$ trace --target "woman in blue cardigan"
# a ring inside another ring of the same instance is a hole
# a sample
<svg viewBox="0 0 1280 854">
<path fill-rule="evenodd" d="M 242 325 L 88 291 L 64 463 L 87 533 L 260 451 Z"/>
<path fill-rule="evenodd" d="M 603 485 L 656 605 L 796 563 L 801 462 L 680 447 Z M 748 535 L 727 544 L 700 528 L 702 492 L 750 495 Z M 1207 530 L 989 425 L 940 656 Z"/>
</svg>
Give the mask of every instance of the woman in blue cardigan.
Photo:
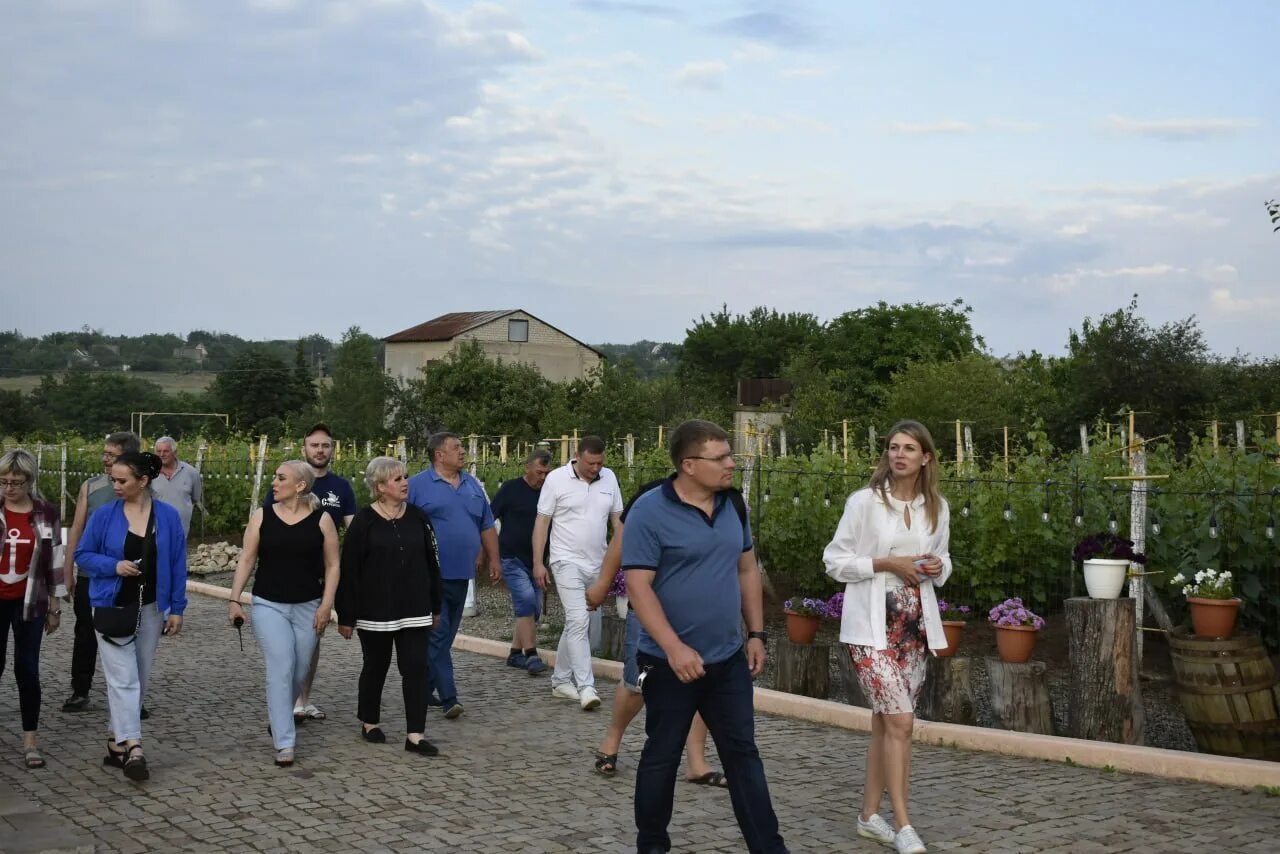
<svg viewBox="0 0 1280 854">
<path fill-rule="evenodd" d="M 125 453 L 116 459 L 109 476 L 118 499 L 94 511 L 75 551 L 75 563 L 90 576 L 89 598 L 94 609 L 141 603 L 136 633 L 128 637 L 107 637 L 99 631 L 101 659 L 108 692 L 111 738 L 103 765 L 122 768 L 126 777 L 137 782 L 150 777 L 142 750 L 140 713 L 150 671 L 161 634 L 178 635 L 187 602 L 185 594 L 187 570 L 185 535 L 178 511 L 166 503 L 153 500 L 149 484 L 159 474 L 161 461 L 151 453 Z"/>
</svg>

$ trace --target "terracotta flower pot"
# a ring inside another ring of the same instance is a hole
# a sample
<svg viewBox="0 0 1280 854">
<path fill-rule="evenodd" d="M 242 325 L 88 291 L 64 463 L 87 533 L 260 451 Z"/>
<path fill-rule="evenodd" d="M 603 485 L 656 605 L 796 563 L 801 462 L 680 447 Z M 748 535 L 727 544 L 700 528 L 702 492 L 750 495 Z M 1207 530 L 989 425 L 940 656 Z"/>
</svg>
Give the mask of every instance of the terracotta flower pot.
<svg viewBox="0 0 1280 854">
<path fill-rule="evenodd" d="M 996 626 L 996 638 L 999 657 L 1002 661 L 1010 663 L 1024 663 L 1030 659 L 1035 646 L 1038 630 L 1029 626 Z"/>
<path fill-rule="evenodd" d="M 948 644 L 947 648 L 935 651 L 938 657 L 953 657 L 957 651 L 966 623 L 963 621 L 943 620 L 942 625 Z"/>
<path fill-rule="evenodd" d="M 1229 599 L 1213 599 L 1188 596 L 1193 632 L 1198 637 L 1229 639 L 1234 633 L 1240 600 L 1235 598 Z"/>
<path fill-rule="evenodd" d="M 1087 591 L 1090 597 L 1096 599 L 1115 599 L 1121 596 L 1129 571 L 1129 561 L 1120 559 L 1094 558 L 1083 561 L 1083 571 Z"/>
<path fill-rule="evenodd" d="M 820 626 L 820 616 L 801 615 L 786 611 L 786 626 L 788 638 L 792 643 L 805 645 L 812 644 Z"/>
</svg>

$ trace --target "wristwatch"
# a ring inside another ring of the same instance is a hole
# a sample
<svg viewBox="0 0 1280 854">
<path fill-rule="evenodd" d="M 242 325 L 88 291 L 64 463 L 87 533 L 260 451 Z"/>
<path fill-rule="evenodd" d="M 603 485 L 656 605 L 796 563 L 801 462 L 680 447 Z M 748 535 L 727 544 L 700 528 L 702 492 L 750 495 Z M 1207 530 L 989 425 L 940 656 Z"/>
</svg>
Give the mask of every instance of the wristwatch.
<svg viewBox="0 0 1280 854">
<path fill-rule="evenodd" d="M 769 635 L 767 631 L 749 631 L 747 634 L 748 639 L 758 639 L 767 645 Z"/>
</svg>

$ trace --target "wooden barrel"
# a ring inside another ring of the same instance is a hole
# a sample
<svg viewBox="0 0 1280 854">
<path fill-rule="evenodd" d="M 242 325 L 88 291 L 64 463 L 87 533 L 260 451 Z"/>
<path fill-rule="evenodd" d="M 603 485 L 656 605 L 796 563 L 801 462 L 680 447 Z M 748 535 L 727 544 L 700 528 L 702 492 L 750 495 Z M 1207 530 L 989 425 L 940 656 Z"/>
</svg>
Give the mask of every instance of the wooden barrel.
<svg viewBox="0 0 1280 854">
<path fill-rule="evenodd" d="M 1168 635 L 1176 686 L 1190 730 L 1202 752 L 1267 760 L 1280 760 L 1280 689 L 1274 667 L 1260 638 L 1255 635 L 1238 635 L 1229 639 L 1203 639 L 1190 634 L 1185 628 L 1177 628 Z"/>
</svg>

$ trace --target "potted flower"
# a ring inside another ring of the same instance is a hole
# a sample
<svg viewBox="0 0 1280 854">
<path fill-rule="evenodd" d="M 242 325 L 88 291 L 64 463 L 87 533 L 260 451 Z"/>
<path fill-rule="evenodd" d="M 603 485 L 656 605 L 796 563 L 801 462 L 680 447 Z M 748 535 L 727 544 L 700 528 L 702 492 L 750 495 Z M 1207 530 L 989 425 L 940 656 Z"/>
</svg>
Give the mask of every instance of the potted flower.
<svg viewBox="0 0 1280 854">
<path fill-rule="evenodd" d="M 1195 574 L 1193 585 L 1180 572 L 1171 579 L 1171 584 L 1180 585 L 1189 605 L 1194 634 L 1201 637 L 1228 639 L 1234 634 L 1240 600 L 1234 596 L 1232 572 L 1228 571 L 1220 573 L 1210 567 Z"/>
<path fill-rule="evenodd" d="M 825 604 L 826 612 L 825 616 L 832 619 L 841 620 L 843 615 L 844 594 L 843 590 L 835 593 L 827 600 Z"/>
<path fill-rule="evenodd" d="M 939 599 L 938 604 L 943 627 L 948 643 L 947 649 L 936 650 L 936 655 L 940 657 L 951 657 L 955 655 L 966 624 L 972 614 L 972 608 L 967 605 L 959 605 Z"/>
<path fill-rule="evenodd" d="M 784 609 L 788 639 L 794 644 L 811 644 L 817 633 L 821 618 L 827 616 L 826 602 L 820 598 L 798 597 L 784 601 Z"/>
<path fill-rule="evenodd" d="M 998 653 L 1001 660 L 1010 663 L 1024 663 L 1030 659 L 1036 640 L 1036 634 L 1044 625 L 1044 620 L 1025 607 L 1021 599 L 1016 597 L 1008 599 L 992 608 L 989 613 L 989 620 L 995 627 Z"/>
<path fill-rule="evenodd" d="M 1097 599 L 1119 599 L 1129 572 L 1130 564 L 1146 564 L 1146 555 L 1135 551 L 1133 541 L 1113 533 L 1105 532 L 1090 535 L 1079 541 L 1072 552 L 1075 562 L 1082 563 L 1086 587 L 1090 597 Z"/>
</svg>

